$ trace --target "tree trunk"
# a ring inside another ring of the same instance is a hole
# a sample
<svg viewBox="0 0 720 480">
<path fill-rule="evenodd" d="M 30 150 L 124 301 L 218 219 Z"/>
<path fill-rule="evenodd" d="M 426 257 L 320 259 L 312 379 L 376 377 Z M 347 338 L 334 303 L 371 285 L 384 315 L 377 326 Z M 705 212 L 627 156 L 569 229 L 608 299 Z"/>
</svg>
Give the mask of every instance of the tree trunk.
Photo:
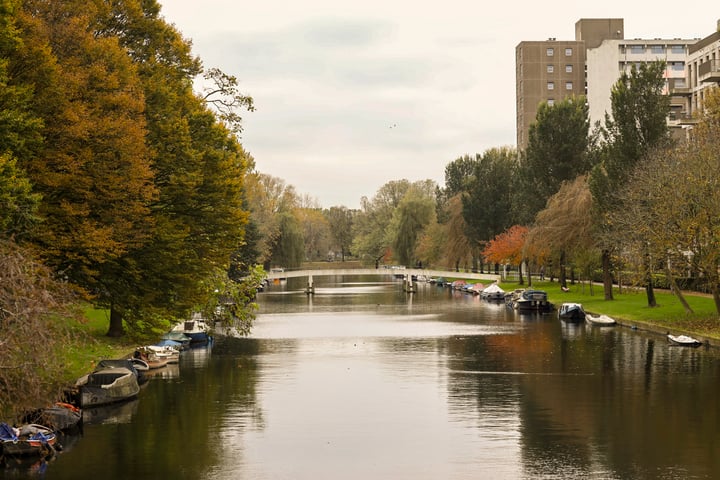
<svg viewBox="0 0 720 480">
<path fill-rule="evenodd" d="M 711 284 L 711 290 L 717 313 L 720 315 L 720 289 L 717 281 L 713 281 Z"/>
<path fill-rule="evenodd" d="M 112 305 L 110 309 L 110 322 L 109 329 L 107 333 L 107 337 L 117 338 L 122 337 L 124 334 L 122 319 L 122 312 L 116 306 Z"/>
<path fill-rule="evenodd" d="M 527 268 L 528 286 L 528 287 L 532 287 L 532 278 L 531 269 L 528 261 L 525 261 L 525 263 Z"/>
<path fill-rule="evenodd" d="M 522 261 L 521 261 L 518 266 L 518 273 L 519 285 L 524 285 L 523 272 L 522 265 Z"/>
<path fill-rule="evenodd" d="M 669 280 L 671 288 L 673 292 L 677 297 L 684 309 L 686 313 L 690 314 L 694 313 L 692 309 L 686 300 L 682 292 L 678 287 L 673 275 L 672 274 L 669 269 L 666 269 L 666 275 Z"/>
<path fill-rule="evenodd" d="M 564 250 L 560 252 L 560 261 L 559 282 L 562 289 L 567 289 L 566 267 L 565 264 L 565 252 Z"/>
<path fill-rule="evenodd" d="M 611 262 L 610 261 L 610 251 L 606 249 L 602 249 L 602 255 L 601 259 L 603 274 L 603 284 L 604 290 L 605 300 L 613 300 L 612 283 L 612 277 L 610 269 Z"/>
<path fill-rule="evenodd" d="M 645 253 L 644 260 L 644 265 L 646 281 L 646 290 L 648 305 L 650 307 L 656 307 L 657 303 L 656 298 L 654 293 L 653 282 L 652 274 L 650 266 L 649 255 Z"/>
</svg>

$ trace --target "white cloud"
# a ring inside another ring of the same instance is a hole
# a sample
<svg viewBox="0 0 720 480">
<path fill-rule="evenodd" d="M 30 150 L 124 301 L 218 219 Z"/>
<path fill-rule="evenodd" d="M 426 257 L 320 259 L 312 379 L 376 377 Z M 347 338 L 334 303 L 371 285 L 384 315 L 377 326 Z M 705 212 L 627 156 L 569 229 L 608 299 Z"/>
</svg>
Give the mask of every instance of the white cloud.
<svg viewBox="0 0 720 480">
<path fill-rule="evenodd" d="M 253 97 L 257 111 L 244 114 L 243 146 L 252 154 L 260 171 L 279 177 L 295 187 L 298 192 L 317 198 L 323 206 L 344 205 L 355 209 L 362 196 L 372 197 L 380 186 L 392 180 L 431 178 L 442 185 L 445 165 L 463 154 L 483 153 L 486 149 L 515 144 L 515 47 L 521 40 L 574 39 L 574 24 L 579 18 L 624 17 L 626 37 L 703 37 L 715 30 L 714 22 L 697 21 L 696 11 L 715 11 L 709 0 L 700 0 L 690 11 L 659 9 L 656 3 L 609 0 L 600 4 L 579 4 L 571 0 L 548 2 L 522 1 L 496 5 L 462 0 L 428 3 L 389 0 L 367 0 L 363 2 L 265 0 L 251 3 L 232 0 L 207 0 L 200 5 L 194 0 L 167 0 L 163 6 L 163 15 L 194 42 L 194 50 L 208 67 L 217 67 L 238 78 L 242 92 Z"/>
</svg>

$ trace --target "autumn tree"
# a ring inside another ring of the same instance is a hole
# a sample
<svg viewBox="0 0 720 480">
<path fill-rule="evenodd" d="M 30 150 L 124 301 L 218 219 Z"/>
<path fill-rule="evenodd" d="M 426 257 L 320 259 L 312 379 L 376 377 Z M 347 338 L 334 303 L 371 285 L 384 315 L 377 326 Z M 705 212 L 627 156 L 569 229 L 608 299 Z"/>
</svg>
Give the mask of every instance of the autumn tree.
<svg viewBox="0 0 720 480">
<path fill-rule="evenodd" d="M 510 264 L 518 266 L 519 269 L 520 283 L 523 283 L 522 278 L 523 276 L 521 267 L 524 260 L 523 251 L 526 237 L 528 232 L 528 228 L 520 225 L 514 225 L 507 230 L 497 235 L 491 240 L 487 244 L 482 253 L 489 262 L 493 262 L 499 264 Z"/>
<path fill-rule="evenodd" d="M 467 234 L 468 228 L 463 212 L 462 193 L 458 193 L 449 199 L 447 205 L 447 219 L 444 225 L 443 251 L 447 266 L 453 266 L 457 272 L 461 263 L 466 264 L 473 261 L 473 258 L 480 255 L 475 254 L 479 249 L 479 244 L 472 242 Z"/>
<path fill-rule="evenodd" d="M 634 170 L 631 181 L 620 192 L 621 207 L 612 212 L 610 218 L 629 255 L 640 257 L 647 254 L 661 267 L 675 295 L 688 313 L 692 311 L 675 280 L 679 276 L 686 276 L 687 271 L 694 272 L 712 293 L 718 313 L 720 314 L 720 280 L 718 274 L 720 258 L 720 182 L 716 173 L 720 168 L 720 91 L 716 87 L 706 94 L 705 108 L 687 142 L 674 148 L 664 148 L 652 151 Z"/>
<path fill-rule="evenodd" d="M 156 196 L 146 139 L 143 90 L 135 68 L 117 39 L 99 36 L 93 26 L 99 12 L 94 5 L 80 2 L 45 2 L 29 0 L 18 16 L 18 28 L 22 33 L 24 50 L 10 59 L 15 82 L 35 85 L 31 111 L 42 120 L 43 143 L 28 154 L 17 157 L 19 165 L 26 171 L 35 191 L 43 197 L 37 213 L 43 218 L 43 228 L 34 230 L 32 241 L 47 263 L 68 280 L 83 287 L 96 299 L 108 300 L 124 290 L 113 291 L 103 282 L 123 269 L 118 264 L 120 257 L 146 242 L 153 224 L 148 205 Z"/>
<path fill-rule="evenodd" d="M 592 256 L 586 255 L 588 251 L 594 250 L 595 240 L 594 230 L 595 224 L 591 214 L 592 210 L 592 197 L 587 184 L 587 175 L 582 175 L 573 180 L 562 184 L 558 192 L 549 198 L 545 208 L 537 214 L 533 227 L 529 230 L 526 241 L 526 250 L 536 252 L 547 250 L 554 252 L 558 255 L 560 272 L 559 277 L 561 286 L 567 287 L 566 278 L 566 267 L 569 261 L 579 262 L 586 277 L 591 279 L 592 267 L 596 264 L 592 260 Z"/>
<path fill-rule="evenodd" d="M 610 271 L 610 261 L 612 252 L 617 244 L 613 239 L 612 228 L 607 215 L 621 204 L 618 194 L 631 176 L 631 172 L 651 149 L 660 148 L 670 140 L 666 119 L 670 108 L 670 97 L 664 93 L 665 78 L 664 80 L 665 62 L 658 61 L 631 67 L 630 72 L 624 71 L 611 90 L 611 100 L 612 116 L 606 113 L 605 126 L 602 131 L 604 141 L 600 155 L 601 161 L 592 169 L 589 184 L 596 208 L 595 215 L 604 234 L 599 238 L 603 239 L 602 253 L 603 280 L 606 300 L 612 300 L 612 277 Z M 651 273 L 651 265 L 646 263 L 644 267 L 646 278 L 646 288 L 649 306 L 654 306 L 656 302 L 654 297 Z"/>
<path fill-rule="evenodd" d="M 302 229 L 302 233 L 304 249 L 304 259 L 311 261 L 325 260 L 330 249 L 331 237 L 329 224 L 321 209 L 318 207 L 313 208 L 301 208 L 295 211 Z"/>
<path fill-rule="evenodd" d="M 96 2 L 101 13 L 96 24 L 97 36 L 117 39 L 131 59 L 139 75 L 145 100 L 146 140 L 152 149 L 153 182 L 158 197 L 150 204 L 154 227 L 148 242 L 123 257 L 124 297 L 111 304 L 110 335 L 122 334 L 122 321 L 130 321 L 137 328 L 147 312 L 171 318 L 186 315 L 189 311 L 207 303 L 207 281 L 219 268 L 227 273 L 231 256 L 243 243 L 244 227 L 248 216 L 243 204 L 244 177 L 250 159 L 228 127 L 210 110 L 206 100 L 192 91 L 193 79 L 203 72 L 201 62 L 191 53 L 191 43 L 161 17 L 159 4 L 153 0 L 124 0 L 120 2 Z"/>
</svg>

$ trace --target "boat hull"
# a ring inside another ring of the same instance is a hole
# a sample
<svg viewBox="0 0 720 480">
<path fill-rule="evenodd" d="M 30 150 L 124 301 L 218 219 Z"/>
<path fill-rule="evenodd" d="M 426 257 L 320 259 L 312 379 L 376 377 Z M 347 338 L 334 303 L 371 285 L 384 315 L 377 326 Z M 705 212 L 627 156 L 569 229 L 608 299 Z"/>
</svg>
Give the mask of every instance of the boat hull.
<svg viewBox="0 0 720 480">
<path fill-rule="evenodd" d="M 121 368 L 113 368 L 91 373 L 80 385 L 80 405 L 84 408 L 109 404 L 119 402 L 133 398 L 138 395 L 140 388 L 136 374 L 129 370 Z"/>
</svg>

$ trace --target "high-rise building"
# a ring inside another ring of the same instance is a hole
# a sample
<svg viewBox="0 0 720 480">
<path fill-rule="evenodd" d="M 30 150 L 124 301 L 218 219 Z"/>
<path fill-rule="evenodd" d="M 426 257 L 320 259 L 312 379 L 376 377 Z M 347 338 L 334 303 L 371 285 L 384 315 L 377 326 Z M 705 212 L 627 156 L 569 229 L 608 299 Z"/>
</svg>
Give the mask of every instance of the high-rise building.
<svg viewBox="0 0 720 480">
<path fill-rule="evenodd" d="M 624 39 L 624 19 L 580 19 L 575 26 L 575 40 L 558 40 L 552 37 L 545 41 L 523 41 L 516 46 L 516 125 L 517 147 L 521 150 L 527 146 L 527 135 L 530 124 L 534 122 L 538 106 L 542 102 L 554 103 L 567 97 L 586 94 L 585 75 L 587 48 L 599 46 L 606 39 Z"/>
<path fill-rule="evenodd" d="M 611 89 L 623 72 L 629 72 L 633 66 L 658 60 L 665 61 L 666 92 L 672 95 L 669 121 L 670 127 L 680 127 L 683 119 L 692 111 L 687 101 L 690 92 L 686 78 L 685 68 L 689 53 L 698 39 L 641 39 L 625 40 L 624 35 L 624 20 L 617 18 L 603 19 L 579 19 L 575 25 L 575 42 L 559 42 L 553 39 L 543 42 L 521 42 L 516 48 L 516 60 L 517 146 L 521 151 L 527 147 L 527 136 L 530 124 L 534 122 L 538 105 L 544 101 L 552 103 L 571 95 L 586 94 L 591 125 L 604 120 L 606 113 L 611 113 Z M 573 45 L 577 51 L 578 65 L 571 65 L 568 61 L 562 73 L 567 76 L 558 79 L 547 77 L 548 72 L 556 70 L 541 54 L 543 49 L 551 49 L 553 44 Z M 571 68 L 582 73 L 582 79 L 570 78 Z M 715 54 L 706 54 L 710 58 L 720 60 L 716 41 Z M 574 88 L 556 90 L 555 86 L 559 81 L 561 85 Z M 581 88 L 575 90 L 576 82 Z M 543 72 L 543 64 L 547 70 Z"/>
</svg>

